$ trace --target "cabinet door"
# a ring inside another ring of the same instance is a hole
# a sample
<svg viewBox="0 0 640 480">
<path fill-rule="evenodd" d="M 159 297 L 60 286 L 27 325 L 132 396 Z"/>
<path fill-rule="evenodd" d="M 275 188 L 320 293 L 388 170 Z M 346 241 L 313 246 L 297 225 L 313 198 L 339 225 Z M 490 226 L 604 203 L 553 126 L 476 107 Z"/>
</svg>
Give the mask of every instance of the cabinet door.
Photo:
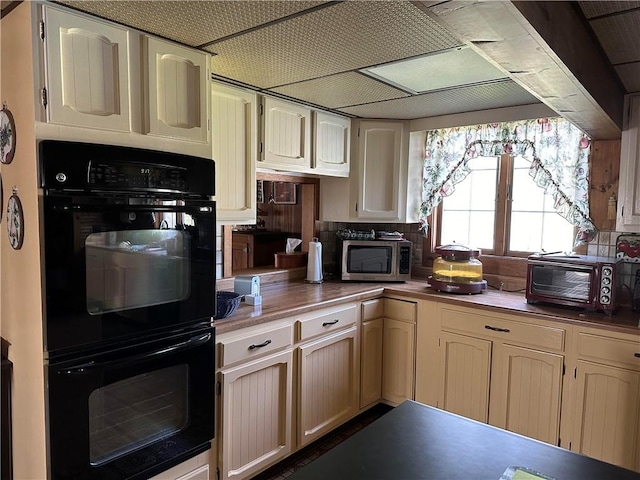
<svg viewBox="0 0 640 480">
<path fill-rule="evenodd" d="M 441 373 L 441 396 L 438 406 L 448 411 L 486 423 L 488 419 L 489 399 L 489 384 L 491 363 L 492 345 L 491 341 L 446 332 L 442 332 L 440 337 Z"/>
<path fill-rule="evenodd" d="M 148 113 L 147 133 L 160 136 L 183 139 L 207 143 L 209 138 L 208 121 L 208 74 L 207 55 L 203 53 L 151 37 L 146 37 L 148 93 Z"/>
<path fill-rule="evenodd" d="M 222 437 L 219 446 L 219 466 L 222 479 L 247 478 L 287 455 L 292 450 L 292 377 L 293 355 L 292 349 L 221 372 L 222 380 L 222 403 L 220 432 Z"/>
<path fill-rule="evenodd" d="M 362 322 L 361 337 L 361 377 L 360 408 L 364 408 L 375 402 L 379 401 L 382 395 L 382 386 L 383 344 L 383 317 Z"/>
<path fill-rule="evenodd" d="M 361 121 L 360 126 L 358 151 L 359 173 L 359 186 L 357 212 L 357 218 L 400 220 L 399 201 L 399 177 L 401 170 L 401 156 L 402 122 Z"/>
<path fill-rule="evenodd" d="M 620 181 L 616 230 L 620 231 L 637 232 L 640 228 L 640 94 L 628 97 L 629 106 L 626 110 L 628 116 L 625 121 L 625 128 L 622 133 L 620 171 Z"/>
<path fill-rule="evenodd" d="M 538 440 L 557 445 L 559 437 L 560 411 L 562 383 L 562 375 L 564 356 L 510 345 L 501 345 L 500 355 L 495 354 L 492 375 L 496 382 L 492 381 L 490 422 L 494 425 Z"/>
<path fill-rule="evenodd" d="M 350 119 L 321 112 L 314 112 L 314 169 L 315 173 L 335 176 L 348 177 L 350 166 Z"/>
<path fill-rule="evenodd" d="M 411 323 L 385 318 L 384 322 L 383 349 L 383 374 L 382 397 L 393 405 L 397 405 L 408 399 L 414 399 L 415 371 L 415 351 L 414 347 L 415 325 Z"/>
<path fill-rule="evenodd" d="M 47 91 L 47 120 L 52 123 L 126 132 L 130 131 L 129 74 L 129 32 L 123 28 L 44 6 Z"/>
<path fill-rule="evenodd" d="M 640 431 L 640 373 L 620 368 L 583 361 L 577 361 L 577 390 L 572 450 L 611 463 L 630 469 L 638 468 L 640 463 L 637 458 L 640 453 L 639 439 Z"/>
<path fill-rule="evenodd" d="M 213 82 L 211 92 L 211 100 L 212 144 L 213 158 L 216 163 L 216 179 L 217 221 L 222 224 L 256 223 L 256 175 L 255 166 L 257 154 L 257 99 L 254 93 Z"/>
<path fill-rule="evenodd" d="M 358 385 L 359 385 L 356 341 L 358 329 L 355 325 L 347 329 L 324 337 L 299 347 L 299 375 L 298 430 L 298 447 L 303 446 L 318 438 L 355 415 L 358 410 Z"/>
<path fill-rule="evenodd" d="M 232 237 L 232 269 L 233 271 L 246 269 L 254 267 L 253 257 L 253 237 L 249 235 L 233 234 Z"/>
<path fill-rule="evenodd" d="M 257 165 L 281 170 L 311 172 L 310 158 L 311 154 L 311 111 L 305 107 L 271 98 L 265 96 L 263 105 L 264 119 L 263 152 L 263 159 Z"/>
</svg>

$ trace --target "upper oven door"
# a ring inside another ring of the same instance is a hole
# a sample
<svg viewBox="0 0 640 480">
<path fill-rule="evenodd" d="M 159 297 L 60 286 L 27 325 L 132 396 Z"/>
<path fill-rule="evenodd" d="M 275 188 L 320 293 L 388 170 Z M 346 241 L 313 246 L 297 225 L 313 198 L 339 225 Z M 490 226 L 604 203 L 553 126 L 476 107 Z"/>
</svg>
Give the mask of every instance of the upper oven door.
<svg viewBox="0 0 640 480">
<path fill-rule="evenodd" d="M 210 321 L 215 312 L 215 202 L 207 200 L 176 200 L 145 197 L 52 195 L 43 196 L 46 296 L 46 347 L 50 356 L 84 350 L 96 345 L 161 333 L 200 321 Z"/>
</svg>

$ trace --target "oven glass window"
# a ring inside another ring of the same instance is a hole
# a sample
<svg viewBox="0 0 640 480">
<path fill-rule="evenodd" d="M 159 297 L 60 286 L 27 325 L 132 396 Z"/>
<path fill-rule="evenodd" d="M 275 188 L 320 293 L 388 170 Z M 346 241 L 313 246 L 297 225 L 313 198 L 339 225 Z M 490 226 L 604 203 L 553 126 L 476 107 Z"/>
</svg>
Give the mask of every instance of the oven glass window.
<svg viewBox="0 0 640 480">
<path fill-rule="evenodd" d="M 89 421 L 90 461 L 92 465 L 99 465 L 114 458 L 145 446 L 151 443 L 181 430 L 187 425 L 189 417 L 188 404 L 188 390 L 189 372 L 188 365 L 183 364 L 140 375 L 108 385 L 93 391 L 89 397 Z"/>
<path fill-rule="evenodd" d="M 540 266 L 534 266 L 532 273 L 532 283 L 531 287 L 532 293 L 541 294 L 554 297 L 565 298 L 587 302 L 590 297 L 590 285 L 591 271 L 577 270 L 569 268 L 559 268 Z"/>
<path fill-rule="evenodd" d="M 378 247 L 370 246 L 362 247 L 353 245 L 348 247 L 348 272 L 353 273 L 366 273 L 391 274 L 392 254 L 392 248 L 382 246 Z"/>
<path fill-rule="evenodd" d="M 128 230 L 94 233 L 87 236 L 85 243 L 86 267 L 86 307 L 88 312 L 93 315 L 185 300 L 190 295 L 190 241 L 188 232 L 179 230 L 161 229 Z"/>
</svg>

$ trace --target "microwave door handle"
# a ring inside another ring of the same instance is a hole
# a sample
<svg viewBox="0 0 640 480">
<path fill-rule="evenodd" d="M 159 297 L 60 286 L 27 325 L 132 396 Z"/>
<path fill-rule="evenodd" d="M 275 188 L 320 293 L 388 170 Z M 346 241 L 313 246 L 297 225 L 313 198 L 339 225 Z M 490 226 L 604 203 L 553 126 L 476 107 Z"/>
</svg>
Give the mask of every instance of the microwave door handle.
<svg viewBox="0 0 640 480">
<path fill-rule="evenodd" d="M 58 374 L 71 375 L 88 373 L 88 371 L 100 368 L 106 368 L 115 366 L 124 367 L 152 358 L 161 357 L 168 354 L 193 348 L 201 345 L 207 342 L 211 339 L 211 333 L 207 333 L 199 336 L 195 336 L 186 341 L 177 343 L 176 344 L 153 351 L 121 359 L 102 362 L 93 361 L 64 368 L 57 371 Z"/>
</svg>

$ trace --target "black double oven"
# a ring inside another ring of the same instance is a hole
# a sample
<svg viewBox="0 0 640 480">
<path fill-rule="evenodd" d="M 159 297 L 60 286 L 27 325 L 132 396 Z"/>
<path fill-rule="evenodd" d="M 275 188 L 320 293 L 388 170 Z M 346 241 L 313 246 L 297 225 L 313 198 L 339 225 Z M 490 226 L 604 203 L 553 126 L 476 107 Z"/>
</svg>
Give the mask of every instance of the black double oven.
<svg viewBox="0 0 640 480">
<path fill-rule="evenodd" d="M 49 474 L 51 479 L 146 479 L 210 448 L 214 432 L 214 336 L 216 239 L 214 189 L 214 162 L 210 159 L 123 147 L 45 140 L 39 144 L 44 256 L 45 364 L 47 375 L 47 407 Z"/>
</svg>

